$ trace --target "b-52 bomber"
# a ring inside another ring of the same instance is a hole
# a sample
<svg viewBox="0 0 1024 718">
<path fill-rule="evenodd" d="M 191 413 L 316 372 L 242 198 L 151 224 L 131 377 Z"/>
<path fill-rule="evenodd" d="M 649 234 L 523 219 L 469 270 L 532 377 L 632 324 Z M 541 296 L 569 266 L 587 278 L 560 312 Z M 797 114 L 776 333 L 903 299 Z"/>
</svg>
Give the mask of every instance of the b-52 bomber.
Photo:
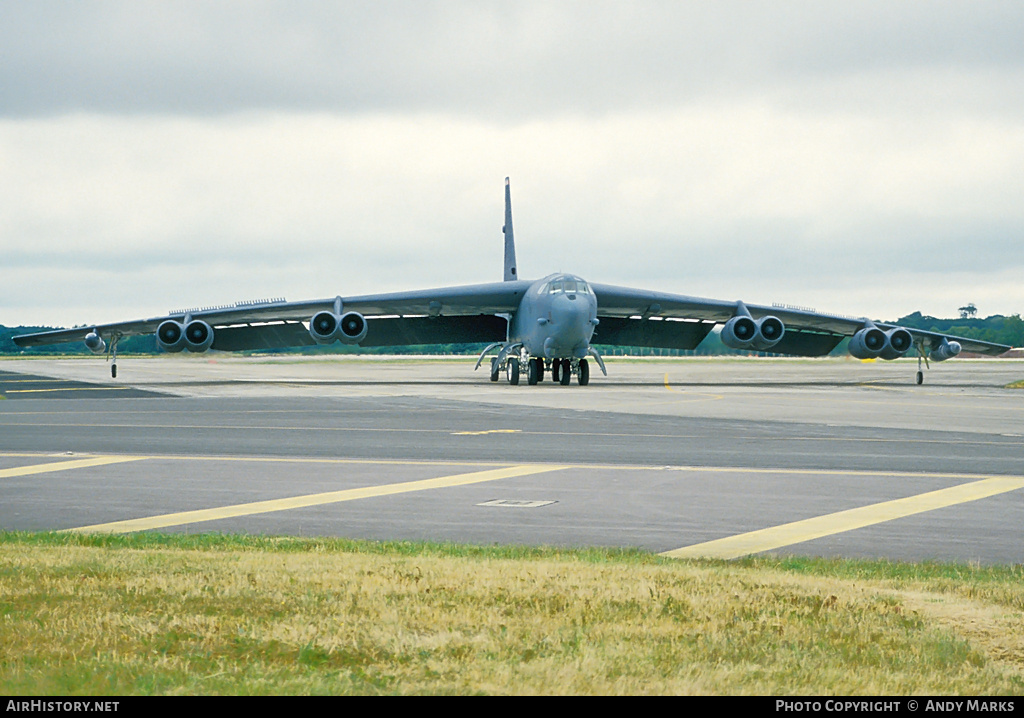
<svg viewBox="0 0 1024 718">
<path fill-rule="evenodd" d="M 96 354 L 107 354 L 115 378 L 117 343 L 125 336 L 155 334 L 160 349 L 169 352 L 239 351 L 341 343 L 369 347 L 449 343 L 489 343 L 476 363 L 477 370 L 491 352 L 490 380 L 497 382 L 503 373 L 511 385 L 519 384 L 524 373 L 528 384 L 538 384 L 549 374 L 552 381 L 568 385 L 574 376 L 582 387 L 590 381 L 589 358 L 594 360 L 606 376 L 608 372 L 594 344 L 693 350 L 721 323 L 721 341 L 732 349 L 811 357 L 827 355 L 847 336 L 849 351 L 855 358 L 894 360 L 915 349 L 918 357 L 917 384 L 923 383 L 922 362 L 950 360 L 963 350 L 995 356 L 1009 350 L 1009 346 L 780 305 L 764 306 L 592 283 L 572 274 L 553 274 L 537 280 L 520 280 L 516 265 L 509 179 L 505 179 L 504 282 L 295 302 L 275 300 L 176 312 L 158 318 L 15 336 L 13 341 L 21 347 L 81 341 Z"/>
</svg>

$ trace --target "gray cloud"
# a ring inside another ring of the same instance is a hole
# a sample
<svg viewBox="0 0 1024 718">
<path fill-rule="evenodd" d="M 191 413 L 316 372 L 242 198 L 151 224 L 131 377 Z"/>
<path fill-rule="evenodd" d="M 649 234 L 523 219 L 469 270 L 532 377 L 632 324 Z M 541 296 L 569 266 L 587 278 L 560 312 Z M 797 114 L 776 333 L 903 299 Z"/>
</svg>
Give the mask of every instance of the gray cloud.
<svg viewBox="0 0 1024 718">
<path fill-rule="evenodd" d="M 18 116 L 73 112 L 187 114 L 279 109 L 342 112 L 441 111 L 520 121 L 552 113 L 601 113 L 676 105 L 712 96 L 790 92 L 806 101 L 858 104 L 868 100 L 855 90 L 859 78 L 897 77 L 905 95 L 934 100 L 943 94 L 918 73 L 955 72 L 974 77 L 971 102 L 1021 104 L 1021 70 L 1024 65 L 1024 11 L 1014 2 L 827 3 L 813 2 L 490 2 L 479 0 L 444 2 L 114 2 L 72 3 L 41 0 L 30 3 L 8 1 L 0 5 L 2 114 Z M 831 82 L 853 94 L 843 97 L 828 92 Z"/>
<path fill-rule="evenodd" d="M 1020 167 L 1024 162 L 1024 14 L 1018 2 L 489 2 L 69 2 L 0 0 L 0 274 L 0 307 L 36 322 L 113 321 L 183 305 L 216 304 L 268 294 L 300 298 L 492 280 L 500 277 L 501 178 L 512 175 L 520 266 L 527 277 L 572 270 L 596 281 L 766 302 L 774 300 L 888 318 L 915 310 L 947 314 L 968 300 L 984 311 L 1016 312 L 1024 308 L 1024 213 Z"/>
</svg>

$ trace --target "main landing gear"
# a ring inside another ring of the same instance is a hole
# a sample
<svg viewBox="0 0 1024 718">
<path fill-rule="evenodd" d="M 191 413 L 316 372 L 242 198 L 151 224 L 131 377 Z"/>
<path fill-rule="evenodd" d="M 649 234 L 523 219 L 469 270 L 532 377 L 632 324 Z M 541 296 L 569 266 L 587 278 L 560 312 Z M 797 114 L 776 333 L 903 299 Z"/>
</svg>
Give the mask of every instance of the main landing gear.
<svg viewBox="0 0 1024 718">
<path fill-rule="evenodd" d="M 576 375 L 579 386 L 585 386 L 589 384 L 589 366 L 586 359 L 556 359 L 548 360 L 552 381 L 566 386 L 570 384 L 572 376 Z M 544 359 L 535 359 L 534 362 L 543 367 Z M 544 371 L 540 368 L 539 372 Z"/>
<path fill-rule="evenodd" d="M 572 377 L 576 376 L 579 386 L 589 385 L 589 365 L 586 359 L 553 359 L 547 360 L 541 357 L 532 357 L 520 350 L 519 356 L 509 355 L 492 357 L 490 367 L 490 381 L 497 382 L 504 371 L 509 385 L 519 385 L 522 374 L 525 374 L 527 384 L 534 385 L 543 382 L 546 373 L 550 371 L 551 381 L 566 386 L 570 384 Z"/>
</svg>

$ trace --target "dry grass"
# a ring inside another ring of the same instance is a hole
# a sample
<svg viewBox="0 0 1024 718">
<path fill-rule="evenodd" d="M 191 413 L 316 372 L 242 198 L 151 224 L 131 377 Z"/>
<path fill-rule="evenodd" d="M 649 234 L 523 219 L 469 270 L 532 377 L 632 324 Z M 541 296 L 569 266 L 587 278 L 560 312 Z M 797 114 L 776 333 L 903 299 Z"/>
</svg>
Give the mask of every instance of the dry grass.
<svg viewBox="0 0 1024 718">
<path fill-rule="evenodd" d="M 683 694 L 1020 694 L 1024 688 L 1024 591 L 1019 570 L 955 568 L 935 576 L 826 562 L 789 565 L 778 562 L 673 562 L 636 553 L 535 551 L 516 559 L 508 551 L 408 546 L 398 550 L 348 542 L 214 538 L 136 539 L 113 545 L 80 537 L 35 537 L 0 533 L 0 692 L 11 694 L 310 694 L 314 693 Z"/>
</svg>

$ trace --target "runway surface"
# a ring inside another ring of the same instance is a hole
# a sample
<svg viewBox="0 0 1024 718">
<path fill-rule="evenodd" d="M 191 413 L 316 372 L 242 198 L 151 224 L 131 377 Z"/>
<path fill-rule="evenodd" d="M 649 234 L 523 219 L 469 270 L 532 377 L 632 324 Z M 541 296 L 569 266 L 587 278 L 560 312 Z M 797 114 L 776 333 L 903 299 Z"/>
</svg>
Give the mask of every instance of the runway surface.
<svg viewBox="0 0 1024 718">
<path fill-rule="evenodd" d="M 97 360 L 0 361 L 0 527 L 5 529 L 119 531 L 217 531 L 491 543 L 635 546 L 676 556 L 734 556 L 762 553 L 1019 563 L 1024 555 L 1024 392 L 1004 386 L 1024 378 L 1024 362 L 955 360 L 933 368 L 922 387 L 912 384 L 916 364 L 825 360 L 693 360 L 609 362 L 609 377 L 594 376 L 590 386 L 492 384 L 468 359 L 447 362 L 367 359 L 253 360 L 204 356 L 122 360 L 116 381 Z"/>
</svg>

